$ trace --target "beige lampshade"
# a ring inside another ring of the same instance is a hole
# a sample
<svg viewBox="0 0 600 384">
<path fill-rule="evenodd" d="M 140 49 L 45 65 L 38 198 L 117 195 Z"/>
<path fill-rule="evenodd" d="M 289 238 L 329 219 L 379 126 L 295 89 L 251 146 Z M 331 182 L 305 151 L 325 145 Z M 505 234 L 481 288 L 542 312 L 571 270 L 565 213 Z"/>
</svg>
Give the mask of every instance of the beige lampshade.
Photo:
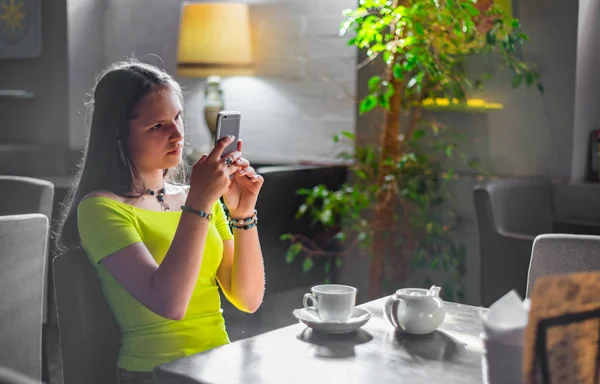
<svg viewBox="0 0 600 384">
<path fill-rule="evenodd" d="M 207 77 L 212 75 L 223 76 L 235 76 L 254 75 L 254 68 L 251 41 L 248 4 L 239 3 L 183 3 L 181 9 L 177 58 L 177 74 L 181 76 L 196 77 Z"/>
</svg>

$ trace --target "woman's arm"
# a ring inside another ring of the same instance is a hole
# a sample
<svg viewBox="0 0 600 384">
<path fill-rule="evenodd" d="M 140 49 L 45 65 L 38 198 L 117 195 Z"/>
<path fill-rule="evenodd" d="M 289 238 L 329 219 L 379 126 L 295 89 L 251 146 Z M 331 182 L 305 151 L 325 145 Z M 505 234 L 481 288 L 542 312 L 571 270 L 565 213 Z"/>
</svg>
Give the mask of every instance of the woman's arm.
<svg viewBox="0 0 600 384">
<path fill-rule="evenodd" d="M 217 273 L 217 277 L 222 288 L 227 298 L 239 309 L 245 312 L 254 313 L 260 306 L 263 299 L 265 282 L 263 258 L 259 240 L 258 231 L 256 227 L 248 230 L 234 230 L 234 240 L 224 240 L 224 246 L 223 259 Z"/>
<path fill-rule="evenodd" d="M 178 320 L 184 317 L 197 280 L 203 256 L 208 230 L 209 220 L 192 213 L 182 212 L 175 235 L 165 257 L 159 266 L 143 243 L 137 242 L 103 259 L 102 263 L 108 271 L 129 293 L 150 310 L 166 318 Z M 237 166 L 227 166 L 221 158 L 222 151 L 234 139 L 230 137 L 220 141 L 208 156 L 204 156 L 194 165 L 191 178 L 191 186 L 185 204 L 209 214 L 214 203 L 230 185 L 230 175 L 237 171 Z M 241 155 L 236 153 L 235 159 Z"/>
<path fill-rule="evenodd" d="M 208 220 L 200 217 L 182 213 L 180 221 L 170 248 L 160 266 L 156 262 L 144 244 L 140 242 L 131 245 L 103 259 L 102 264 L 117 281 L 126 290 L 141 303 L 152 311 L 161 316 L 174 320 L 179 320 L 184 317 L 199 273 L 208 230 Z"/>
<path fill-rule="evenodd" d="M 256 226 L 249 229 L 240 229 L 233 227 L 234 241 L 228 240 L 224 241 L 224 249 L 222 262 L 217 272 L 217 277 L 226 296 L 237 308 L 246 312 L 255 312 L 262 303 L 265 281 L 263 259 L 259 240 L 258 231 Z M 253 217 L 260 190 L 264 182 L 264 178 L 257 174 L 246 159 L 240 158 L 234 163 L 241 169 L 234 173 L 229 189 L 223 196 L 224 202 L 228 209 L 231 217 L 238 219 Z M 238 143 L 238 151 L 242 152 L 242 144 L 241 139 Z"/>
</svg>

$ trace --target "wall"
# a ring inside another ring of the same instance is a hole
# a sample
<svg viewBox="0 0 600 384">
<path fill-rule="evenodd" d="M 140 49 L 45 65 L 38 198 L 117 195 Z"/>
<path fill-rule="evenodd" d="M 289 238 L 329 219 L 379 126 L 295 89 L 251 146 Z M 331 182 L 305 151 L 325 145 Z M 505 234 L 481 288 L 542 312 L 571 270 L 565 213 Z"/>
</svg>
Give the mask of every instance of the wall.
<svg viewBox="0 0 600 384">
<path fill-rule="evenodd" d="M 68 143 L 68 123 L 65 118 L 67 109 L 67 62 L 66 58 L 67 42 L 66 13 L 66 0 L 42 1 L 42 53 L 40 58 L 12 60 L 4 59 L 0 61 L 0 89 L 21 89 L 35 93 L 35 98 L 27 100 L 0 99 L 0 114 L 1 120 L 0 133 L 0 173 L 17 173 L 35 175 L 61 172 L 63 167 L 62 150 Z M 42 143 L 46 148 L 41 148 Z"/>
<path fill-rule="evenodd" d="M 534 89 L 512 89 L 510 85 L 511 75 L 498 73 L 487 88 L 485 96 L 496 99 L 504 104 L 505 109 L 477 116 L 453 116 L 454 121 L 463 123 L 467 131 L 474 135 L 472 154 L 479 155 L 484 165 L 491 175 L 501 177 L 542 176 L 569 181 L 572 172 L 575 108 L 575 82 L 577 59 L 578 2 L 565 2 L 557 0 L 520 0 L 516 9 L 516 14 L 530 39 L 523 52 L 524 59 L 536 63 L 543 76 L 545 91 L 542 96 Z M 471 221 L 456 235 L 467 245 L 468 257 L 466 282 L 468 302 L 478 303 L 480 290 L 479 259 L 479 241 L 473 199 L 472 189 L 479 181 L 471 176 L 455 181 L 453 188 L 453 202 L 460 212 Z"/>
<path fill-rule="evenodd" d="M 94 80 L 97 74 L 103 69 L 105 57 L 104 24 L 105 0 L 68 0 L 67 14 L 68 20 L 68 39 L 69 115 L 69 148 L 83 148 L 85 144 L 84 130 L 86 122 L 86 114 L 85 101 L 89 100 L 89 95 L 94 85 Z"/>
<path fill-rule="evenodd" d="M 66 23 L 66 0 L 42 1 L 42 54 L 39 58 L 29 59 L 10 60 L 6 59 L 0 60 L 0 89 L 22 89 L 35 93 L 35 99 L 23 101 L 11 101 L 4 99 L 0 99 L 0 115 L 3 121 L 3 127 L 9 127 L 0 130 L 0 140 L 6 140 L 39 142 L 62 143 L 67 137 L 64 133 L 66 123 L 63 116 L 66 109 L 66 79 L 67 71 L 66 62 L 67 36 Z"/>
<path fill-rule="evenodd" d="M 600 19 L 600 3 L 592 0 L 580 0 L 579 27 L 577 45 L 577 68 L 573 146 L 572 169 L 573 179 L 580 181 L 585 179 L 585 172 L 588 162 L 588 142 L 590 130 L 600 129 L 600 115 L 598 107 L 600 103 L 600 76 L 598 70 L 600 66 Z"/>
<path fill-rule="evenodd" d="M 243 114 L 242 133 L 245 156 L 255 162 L 329 161 L 335 159 L 332 136 L 342 130 L 354 130 L 354 103 L 344 92 L 354 93 L 355 71 L 355 49 L 346 46 L 346 39 L 337 36 L 342 10 L 355 5 L 355 0 L 287 0 L 283 1 L 255 1 L 251 3 L 251 18 L 258 76 L 223 79 L 226 109 L 240 110 Z M 127 1 L 107 0 L 105 20 L 106 63 L 120 60 L 134 54 L 138 59 L 163 66 L 171 73 L 175 74 L 175 61 L 178 32 L 179 2 L 138 0 Z M 203 98 L 203 79 L 178 78 L 187 92 L 185 107 L 189 141 L 205 150 L 209 149 L 209 136 L 204 124 L 202 108 Z"/>
<path fill-rule="evenodd" d="M 523 31 L 532 38 L 522 53 L 525 59 L 536 63 L 543 76 L 545 92 L 542 96 L 534 89 L 511 89 L 511 74 L 496 70 L 493 77 L 487 84 L 483 97 L 503 104 L 505 109 L 484 113 L 462 113 L 454 112 L 436 113 L 434 117 L 457 131 L 468 134 L 469 139 L 463 148 L 469 156 L 479 159 L 486 170 L 493 176 L 545 176 L 557 179 L 570 179 L 572 170 L 575 109 L 575 80 L 577 57 L 577 39 L 578 3 L 555 0 L 522 0 L 516 2 L 515 15 L 521 20 Z M 467 246 L 467 302 L 477 304 L 479 300 L 479 246 L 472 190 L 479 181 L 474 173 L 463 166 L 463 177 L 453 182 L 451 203 L 469 221 L 456 236 Z M 379 117 L 375 114 L 357 119 L 357 130 L 363 143 L 370 140 L 370 133 Z M 373 71 L 365 70 L 358 73 L 358 96 L 366 95 L 366 83 Z M 476 71 L 493 68 L 494 61 L 489 58 L 479 58 L 471 63 L 471 70 Z M 591 81 L 588 77 L 581 81 Z"/>
</svg>

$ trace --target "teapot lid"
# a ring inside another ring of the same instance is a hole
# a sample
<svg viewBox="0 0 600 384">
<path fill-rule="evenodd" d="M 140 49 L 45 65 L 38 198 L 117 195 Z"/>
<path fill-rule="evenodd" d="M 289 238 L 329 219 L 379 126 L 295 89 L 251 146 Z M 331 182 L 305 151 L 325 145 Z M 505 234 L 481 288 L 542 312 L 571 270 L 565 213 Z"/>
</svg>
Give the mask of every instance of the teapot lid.
<svg viewBox="0 0 600 384">
<path fill-rule="evenodd" d="M 431 297 L 439 297 L 440 288 L 436 286 L 432 286 L 430 289 L 414 288 L 405 288 L 397 290 L 395 294 L 399 297 L 406 300 L 412 300 L 423 299 Z"/>
</svg>

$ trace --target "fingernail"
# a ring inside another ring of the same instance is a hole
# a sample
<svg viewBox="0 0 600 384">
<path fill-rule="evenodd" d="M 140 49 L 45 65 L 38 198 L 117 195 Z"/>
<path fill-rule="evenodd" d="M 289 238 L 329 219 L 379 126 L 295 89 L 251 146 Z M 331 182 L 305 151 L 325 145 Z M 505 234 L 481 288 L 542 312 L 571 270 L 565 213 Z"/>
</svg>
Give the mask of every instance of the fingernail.
<svg viewBox="0 0 600 384">
<path fill-rule="evenodd" d="M 236 138 L 234 137 L 236 136 L 232 135 L 227 136 L 232 140 Z"/>
</svg>

